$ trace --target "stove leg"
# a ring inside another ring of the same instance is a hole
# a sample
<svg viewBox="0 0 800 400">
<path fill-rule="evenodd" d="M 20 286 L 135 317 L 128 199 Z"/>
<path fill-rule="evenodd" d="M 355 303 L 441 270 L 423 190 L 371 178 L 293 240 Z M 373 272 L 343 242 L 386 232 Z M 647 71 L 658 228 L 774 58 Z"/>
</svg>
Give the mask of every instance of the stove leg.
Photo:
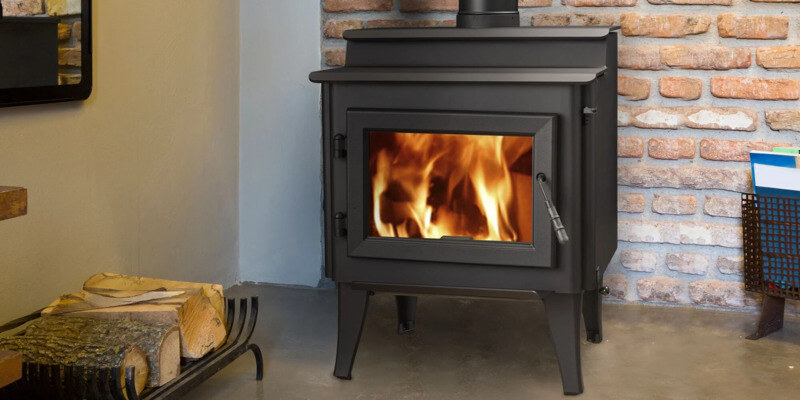
<svg viewBox="0 0 800 400">
<path fill-rule="evenodd" d="M 581 293 L 569 294 L 551 293 L 543 298 L 546 312 L 551 333 L 554 343 L 562 379 L 563 390 L 565 395 L 576 395 L 583 392 L 583 388 L 580 349 L 580 324 L 582 300 Z"/>
<path fill-rule="evenodd" d="M 603 341 L 602 318 L 602 296 L 599 290 L 588 290 L 583 293 L 583 316 L 586 329 L 587 341 L 594 343 L 600 343 Z"/>
<path fill-rule="evenodd" d="M 400 296 L 396 296 L 396 300 L 398 315 L 398 334 L 405 334 L 413 332 L 415 329 L 415 313 L 416 315 L 418 297 L 414 296 Z"/>
<path fill-rule="evenodd" d="M 338 337 L 336 361 L 334 372 L 335 377 L 348 380 L 352 379 L 351 374 L 356 354 L 362 331 L 367 309 L 369 296 L 369 292 L 362 290 L 355 290 L 348 284 L 338 284 Z"/>
<path fill-rule="evenodd" d="M 755 340 L 759 339 L 781 329 L 783 326 L 784 320 L 785 298 L 767 295 L 764 295 L 760 318 L 756 332 L 746 337 L 746 339 Z"/>
</svg>

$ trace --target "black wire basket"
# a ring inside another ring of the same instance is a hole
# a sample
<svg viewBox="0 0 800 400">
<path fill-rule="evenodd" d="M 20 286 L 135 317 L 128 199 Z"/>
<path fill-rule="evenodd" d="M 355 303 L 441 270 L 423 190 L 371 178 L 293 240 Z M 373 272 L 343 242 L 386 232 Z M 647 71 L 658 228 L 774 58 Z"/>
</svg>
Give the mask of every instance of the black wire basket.
<svg viewBox="0 0 800 400">
<path fill-rule="evenodd" d="M 745 290 L 771 296 L 792 299 L 800 299 L 800 199 L 760 196 L 752 194 L 742 194 L 742 203 L 743 243 L 745 260 L 744 272 Z"/>
</svg>

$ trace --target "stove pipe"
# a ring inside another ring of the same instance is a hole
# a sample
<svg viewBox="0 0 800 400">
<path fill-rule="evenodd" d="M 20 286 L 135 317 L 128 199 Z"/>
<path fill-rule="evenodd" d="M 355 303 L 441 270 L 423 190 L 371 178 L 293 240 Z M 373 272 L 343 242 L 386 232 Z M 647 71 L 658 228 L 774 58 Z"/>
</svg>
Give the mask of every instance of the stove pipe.
<svg viewBox="0 0 800 400">
<path fill-rule="evenodd" d="M 518 5 L 518 0 L 459 0 L 459 11 L 457 19 L 457 26 L 460 28 L 478 28 L 501 27 L 519 27 L 520 23 Z"/>
</svg>

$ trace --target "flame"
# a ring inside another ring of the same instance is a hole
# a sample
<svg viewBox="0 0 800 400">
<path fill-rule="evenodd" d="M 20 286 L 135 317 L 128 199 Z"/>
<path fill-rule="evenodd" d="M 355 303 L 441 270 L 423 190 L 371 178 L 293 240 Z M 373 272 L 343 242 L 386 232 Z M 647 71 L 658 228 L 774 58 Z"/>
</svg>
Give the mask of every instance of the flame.
<svg viewBox="0 0 800 400">
<path fill-rule="evenodd" d="M 438 239 L 446 236 L 467 237 L 477 240 L 532 242 L 532 197 L 533 193 L 532 160 L 533 139 L 529 137 L 481 135 L 383 132 L 370 132 L 370 157 L 372 224 L 372 235 L 381 237 L 424 238 Z"/>
</svg>

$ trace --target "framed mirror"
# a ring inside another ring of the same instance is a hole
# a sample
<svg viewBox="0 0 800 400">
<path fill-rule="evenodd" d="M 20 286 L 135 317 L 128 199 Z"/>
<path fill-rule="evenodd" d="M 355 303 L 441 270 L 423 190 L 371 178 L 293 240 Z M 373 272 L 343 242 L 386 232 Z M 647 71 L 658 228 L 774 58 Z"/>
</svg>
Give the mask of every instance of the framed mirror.
<svg viewBox="0 0 800 400">
<path fill-rule="evenodd" d="M 31 104 L 80 100 L 88 98 L 92 89 L 91 0 L 0 0 L 0 76 L 0 107 Z"/>
</svg>

